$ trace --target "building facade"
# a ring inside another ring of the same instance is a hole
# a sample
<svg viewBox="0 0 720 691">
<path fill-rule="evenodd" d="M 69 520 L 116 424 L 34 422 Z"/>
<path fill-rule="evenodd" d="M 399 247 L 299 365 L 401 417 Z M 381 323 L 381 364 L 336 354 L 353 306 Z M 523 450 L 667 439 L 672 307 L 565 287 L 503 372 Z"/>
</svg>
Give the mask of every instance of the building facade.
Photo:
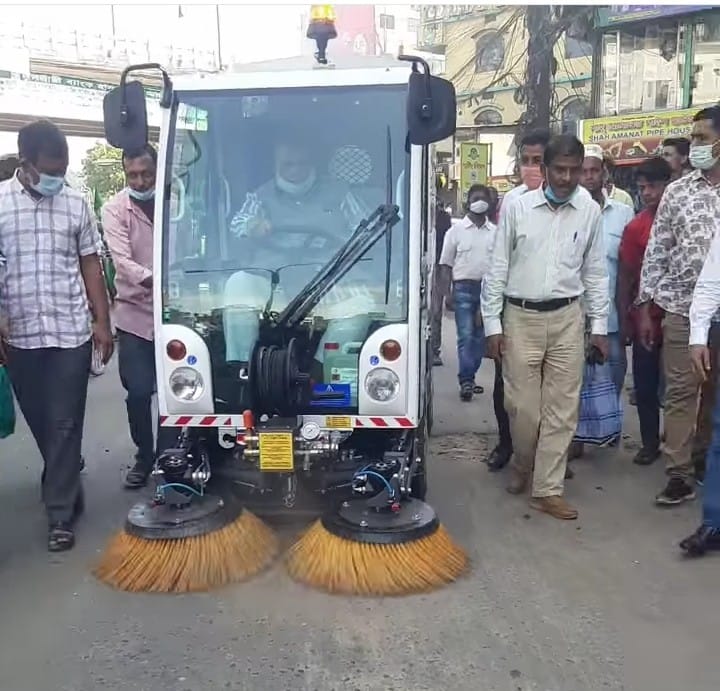
<svg viewBox="0 0 720 691">
<path fill-rule="evenodd" d="M 524 6 L 462 5 L 419 6 L 421 15 L 418 48 L 445 55 L 445 77 L 454 83 L 458 99 L 457 130 L 454 140 L 438 147 L 440 165 L 444 167 L 459 203 L 461 194 L 460 181 L 463 176 L 462 152 L 471 148 L 462 144 L 479 143 L 488 145 L 488 181 L 503 192 L 512 185 L 516 169 L 515 137 L 521 117 L 525 111 L 524 88 L 526 79 L 528 35 L 526 27 Z M 589 24 L 570 28 L 554 47 L 555 63 L 552 102 L 552 128 L 557 131 L 577 131 L 577 121 L 587 117 L 590 111 L 593 48 L 588 35 Z"/>
<path fill-rule="evenodd" d="M 612 154 L 620 164 L 633 164 L 654 153 L 664 137 L 689 135 L 693 114 L 703 106 L 717 103 L 720 98 L 720 6 L 665 5 L 661 6 L 610 6 L 598 10 L 596 25 L 598 36 L 595 62 L 592 110 L 595 117 L 582 123 L 580 134 L 585 143 L 597 143 Z"/>
</svg>

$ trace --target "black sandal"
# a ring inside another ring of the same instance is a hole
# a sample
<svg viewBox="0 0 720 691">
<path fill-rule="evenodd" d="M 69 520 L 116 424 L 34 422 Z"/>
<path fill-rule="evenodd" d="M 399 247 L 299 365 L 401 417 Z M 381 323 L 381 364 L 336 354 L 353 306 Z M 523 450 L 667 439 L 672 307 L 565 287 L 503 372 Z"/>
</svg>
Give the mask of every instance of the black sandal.
<svg viewBox="0 0 720 691">
<path fill-rule="evenodd" d="M 69 524 L 62 522 L 57 522 L 50 526 L 48 538 L 48 551 L 53 552 L 58 552 L 67 551 L 73 548 L 75 543 L 75 537 L 72 528 Z"/>
</svg>

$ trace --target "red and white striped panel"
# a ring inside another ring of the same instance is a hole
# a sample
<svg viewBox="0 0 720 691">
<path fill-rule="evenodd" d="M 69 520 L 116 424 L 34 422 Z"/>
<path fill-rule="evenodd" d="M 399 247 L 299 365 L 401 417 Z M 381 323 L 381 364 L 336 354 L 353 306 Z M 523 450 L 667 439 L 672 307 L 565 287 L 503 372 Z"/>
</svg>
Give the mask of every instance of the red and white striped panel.
<svg viewBox="0 0 720 691">
<path fill-rule="evenodd" d="M 161 426 L 182 427 L 227 427 L 244 428 L 243 415 L 169 415 L 160 417 Z M 352 416 L 352 428 L 378 428 L 382 429 L 413 428 L 417 425 L 410 419 L 406 417 L 385 416 L 381 417 L 373 416 Z M 328 425 L 329 429 L 334 429 L 336 425 Z M 321 427 L 324 426 L 320 420 Z"/>
<path fill-rule="evenodd" d="M 416 425 L 412 420 L 406 417 L 386 417 L 365 416 L 354 418 L 354 428 L 414 428 Z"/>
<path fill-rule="evenodd" d="M 199 415 L 170 415 L 170 416 L 160 416 L 160 424 L 163 426 L 186 427 L 244 427 L 243 419 L 242 415 L 211 415 L 207 416 Z"/>
</svg>

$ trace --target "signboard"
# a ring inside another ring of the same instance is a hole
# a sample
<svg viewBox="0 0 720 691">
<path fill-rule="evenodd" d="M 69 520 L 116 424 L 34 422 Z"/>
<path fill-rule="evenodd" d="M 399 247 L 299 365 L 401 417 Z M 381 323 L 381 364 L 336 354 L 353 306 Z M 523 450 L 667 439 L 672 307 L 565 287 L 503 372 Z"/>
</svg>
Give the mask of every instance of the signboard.
<svg viewBox="0 0 720 691">
<path fill-rule="evenodd" d="M 699 110 L 694 108 L 682 110 L 657 112 L 582 120 L 582 140 L 585 145 L 591 143 L 599 145 L 613 156 L 617 163 L 626 164 L 642 160 L 654 154 L 659 148 L 663 139 L 670 137 L 689 137 L 692 127 L 692 118 Z"/>
<path fill-rule="evenodd" d="M 329 50 L 333 56 L 366 55 L 376 55 L 375 5 L 337 5 L 333 7 L 336 15 L 335 25 L 338 36 L 332 43 Z"/>
<path fill-rule="evenodd" d="M 704 10 L 715 9 L 714 6 L 666 5 L 631 5 L 627 6 L 611 6 L 598 8 L 597 26 L 606 27 L 622 24 L 691 13 Z"/>
<path fill-rule="evenodd" d="M 464 198 L 470 187 L 474 184 L 487 184 L 489 175 L 491 152 L 491 144 L 483 143 L 471 143 L 465 142 L 460 144 L 460 191 Z"/>
<path fill-rule="evenodd" d="M 88 80 L 78 79 L 53 75 L 25 74 L 0 70 L 0 110 L 5 113 L 23 114 L 52 119 L 61 118 L 98 122 L 102 121 L 104 94 L 114 88 L 114 85 Z M 148 121 L 150 126 L 159 126 L 161 119 L 159 104 L 159 91 L 155 89 L 146 89 Z"/>
<path fill-rule="evenodd" d="M 489 178 L 489 185 L 496 189 L 499 195 L 503 195 L 510 191 L 515 185 L 511 176 L 493 176 Z"/>
</svg>

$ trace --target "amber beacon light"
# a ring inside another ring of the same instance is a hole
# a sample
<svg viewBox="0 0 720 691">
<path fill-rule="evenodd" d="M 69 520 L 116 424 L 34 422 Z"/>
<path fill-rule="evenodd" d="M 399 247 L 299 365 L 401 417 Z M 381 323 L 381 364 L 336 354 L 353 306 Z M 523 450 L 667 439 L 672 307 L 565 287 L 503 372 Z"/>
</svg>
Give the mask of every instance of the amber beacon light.
<svg viewBox="0 0 720 691">
<path fill-rule="evenodd" d="M 317 51 L 315 55 L 317 62 L 324 65 L 328 63 L 326 52 L 328 41 L 337 37 L 335 25 L 336 15 L 332 5 L 312 5 L 310 12 L 310 21 L 306 35 L 309 38 L 315 40 L 317 47 Z"/>
</svg>

